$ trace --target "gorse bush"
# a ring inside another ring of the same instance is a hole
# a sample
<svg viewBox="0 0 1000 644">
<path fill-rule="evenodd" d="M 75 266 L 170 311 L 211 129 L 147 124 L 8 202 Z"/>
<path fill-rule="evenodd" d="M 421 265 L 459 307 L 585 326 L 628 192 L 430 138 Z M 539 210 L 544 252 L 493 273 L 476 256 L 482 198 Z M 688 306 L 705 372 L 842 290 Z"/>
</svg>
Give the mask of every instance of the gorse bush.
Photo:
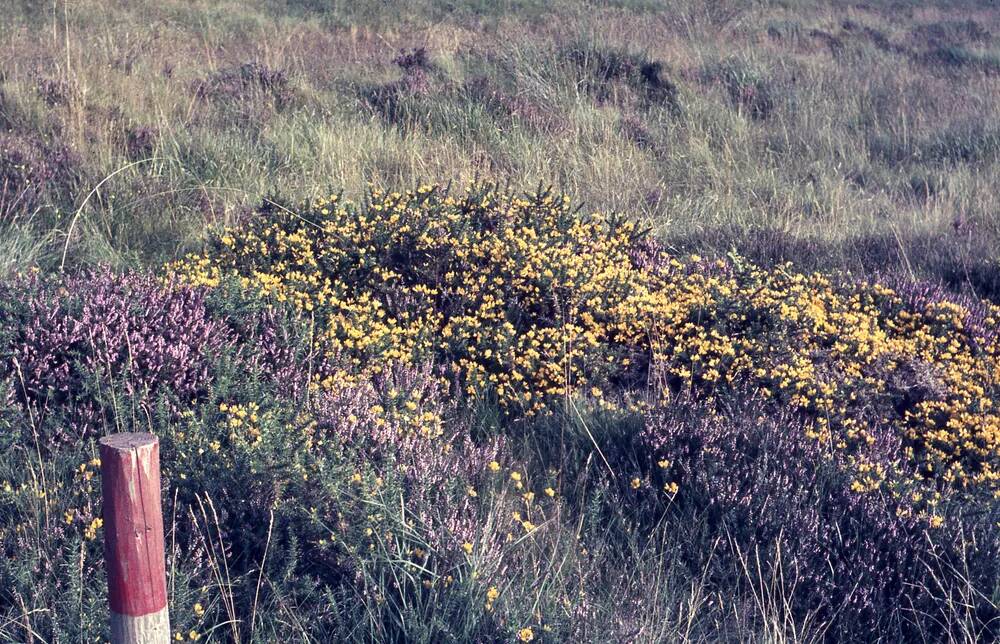
<svg viewBox="0 0 1000 644">
<path fill-rule="evenodd" d="M 4 2 L 0 72 L 0 342 L 0 642 L 108 640 L 97 440 L 110 431 L 153 431 L 161 441 L 172 641 L 327 642 L 637 642 L 1000 641 L 1000 500 L 997 409 L 1000 282 L 1000 12 L 996 2 L 705 2 L 373 1 L 141 2 Z M 547 177 L 589 208 L 583 211 L 555 192 L 511 192 Z M 392 192 L 429 176 L 455 179 L 455 187 Z M 345 193 L 313 200 L 330 180 Z M 498 183 L 465 188 L 474 176 Z"/>
<path fill-rule="evenodd" d="M 212 252 L 171 265 L 170 274 L 191 284 L 212 286 L 229 277 L 278 301 L 288 301 L 315 317 L 318 333 L 328 345 L 327 358 L 339 352 L 361 373 L 379 373 L 387 361 L 399 360 L 410 364 L 439 357 L 449 368 L 447 376 L 459 378 L 465 396 L 493 396 L 509 414 L 531 416 L 567 394 L 571 385 L 601 385 L 621 364 L 598 349 L 611 348 L 608 333 L 637 276 L 629 254 L 635 250 L 636 225 L 599 216 L 579 218 L 566 199 L 549 193 L 527 200 L 488 189 L 477 190 L 458 200 L 428 187 L 412 194 L 372 195 L 373 204 L 360 208 L 331 197 L 298 212 L 274 206 L 244 229 L 219 236 Z"/>
<path fill-rule="evenodd" d="M 997 418 L 992 402 L 996 397 L 996 307 L 986 306 L 969 310 L 951 301 L 920 301 L 882 285 L 793 273 L 787 265 L 767 272 L 735 262 L 712 274 L 703 271 L 664 275 L 663 299 L 649 319 L 649 347 L 668 389 L 692 388 L 715 392 L 745 382 L 779 404 L 798 411 L 807 419 L 807 434 L 834 448 L 854 452 L 875 441 L 871 428 L 886 426 L 904 440 L 903 451 L 913 478 L 962 487 L 977 484 L 995 490 L 996 460 L 995 430 Z M 633 311 L 640 311 L 645 294 L 637 296 Z M 877 476 L 867 484 L 880 487 Z M 860 461 L 858 470 L 869 471 Z"/>
<path fill-rule="evenodd" d="M 859 489 L 879 489 L 887 480 L 929 483 L 936 496 L 942 487 L 997 489 L 999 418 L 993 404 L 998 397 L 997 307 L 981 305 L 972 310 L 948 300 L 918 301 L 883 285 L 795 273 L 789 266 L 763 271 L 738 260 L 684 264 L 658 250 L 631 221 L 574 212 L 567 198 L 545 192 L 522 198 L 484 185 L 458 197 L 431 187 L 404 194 L 372 192 L 369 203 L 358 206 L 332 197 L 298 207 L 272 206 L 242 228 L 220 234 L 209 252 L 171 265 L 170 274 L 191 284 L 213 286 L 228 278 L 309 313 L 330 355 L 343 354 L 357 373 L 378 373 L 387 361 L 439 361 L 460 395 L 493 397 L 510 417 L 529 417 L 559 405 L 574 391 L 596 396 L 608 407 L 629 403 L 630 393 L 651 383 L 662 397 L 690 389 L 714 397 L 739 386 L 753 388 L 806 419 L 806 435 L 851 455 Z M 902 441 L 896 472 L 885 472 L 865 460 L 864 450 L 875 441 L 871 427 L 887 427 Z M 313 383 L 322 389 L 335 382 L 332 376 Z"/>
</svg>

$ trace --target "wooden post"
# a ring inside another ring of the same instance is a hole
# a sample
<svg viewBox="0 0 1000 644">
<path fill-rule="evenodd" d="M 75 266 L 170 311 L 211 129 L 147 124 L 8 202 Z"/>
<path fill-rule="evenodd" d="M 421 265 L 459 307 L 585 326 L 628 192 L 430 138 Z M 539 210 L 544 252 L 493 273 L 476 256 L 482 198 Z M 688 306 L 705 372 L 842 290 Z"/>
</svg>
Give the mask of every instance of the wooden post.
<svg viewBox="0 0 1000 644">
<path fill-rule="evenodd" d="M 166 595 L 165 560 L 161 503 L 158 440 L 156 436 L 146 433 L 120 433 L 101 438 L 100 444 L 105 542 L 105 559 L 111 615 L 111 643 L 116 644 L 165 644 L 169 643 L 170 631 Z"/>
</svg>

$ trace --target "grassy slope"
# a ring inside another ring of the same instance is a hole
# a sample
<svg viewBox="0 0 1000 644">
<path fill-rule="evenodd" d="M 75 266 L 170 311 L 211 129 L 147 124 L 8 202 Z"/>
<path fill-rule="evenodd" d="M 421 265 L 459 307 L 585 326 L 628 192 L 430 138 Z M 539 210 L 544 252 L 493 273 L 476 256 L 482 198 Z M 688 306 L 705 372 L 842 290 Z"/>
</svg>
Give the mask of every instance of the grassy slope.
<svg viewBox="0 0 1000 644">
<path fill-rule="evenodd" d="M 759 259 L 790 257 L 805 265 L 911 269 L 996 296 L 997 222 L 999 13 L 984 2 L 837 4 L 721 2 L 620 2 L 613 7 L 564 2 L 360 3 L 325 0 L 250 2 L 81 0 L 65 5 L 21 1 L 0 25 L 0 272 L 28 267 L 89 264 L 153 265 L 199 246 L 208 228 L 230 222 L 273 190 L 294 198 L 333 186 L 361 196 L 366 182 L 392 187 L 491 176 L 525 188 L 550 180 L 595 208 L 632 212 L 679 248 L 717 252 L 734 246 Z M 398 559 L 389 551 L 358 558 L 368 566 L 344 586 L 367 594 L 325 595 L 290 571 L 301 569 L 295 531 L 325 540 L 284 518 L 267 555 L 268 514 L 276 475 L 292 490 L 282 501 L 318 498 L 346 504 L 356 483 L 354 462 L 332 459 L 308 487 L 286 465 L 318 466 L 284 431 L 287 401 L 275 402 L 263 470 L 207 468 L 232 456 L 211 446 L 228 438 L 219 403 L 262 399 L 256 380 L 224 369 L 210 395 L 183 423 L 164 424 L 165 454 L 208 454 L 170 467 L 196 474 L 168 504 L 191 543 L 173 544 L 172 617 L 179 632 L 208 640 L 242 636 L 261 641 L 375 637 L 430 641 L 511 638 L 523 624 L 553 623 L 556 640 L 811 641 L 829 626 L 792 615 L 781 568 L 761 573 L 760 552 L 729 535 L 737 557 L 718 562 L 727 543 L 683 517 L 637 532 L 632 487 L 614 488 L 592 449 L 596 436 L 611 452 L 635 429 L 611 417 L 579 415 L 512 436 L 501 474 L 480 490 L 486 514 L 474 550 L 494 576 L 466 577 L 462 567 L 447 603 L 408 576 L 402 598 L 423 597 L 411 607 L 377 602 L 379 589 L 397 588 Z M 0 459 L 0 511 L 0 537 L 9 545 L 0 640 L 77 639 L 103 633 L 105 602 L 93 525 L 96 511 L 90 443 L 75 444 L 38 467 L 17 440 L 36 428 L 12 403 L 0 409 L 7 459 Z M 546 530 L 515 554 L 486 559 L 489 543 L 503 541 L 512 509 L 521 509 L 508 470 L 524 472 L 541 499 L 551 464 L 560 463 L 565 482 Z M 211 489 L 216 498 L 267 499 L 245 522 L 226 517 L 245 542 L 229 540 L 235 579 L 221 579 L 216 553 L 199 540 L 220 525 L 195 509 L 194 495 Z M 971 602 L 961 593 L 947 597 L 948 611 L 927 616 L 970 642 L 980 637 Z M 753 473 L 764 492 L 796 465 L 746 454 L 721 442 L 718 451 Z M 376 497 L 396 533 L 404 528 L 399 489 Z M 488 409 L 464 432 L 500 432 Z M 781 417 L 776 425 L 745 424 L 753 445 L 768 428 L 785 437 Z M 695 427 L 704 410 L 679 407 L 677 425 Z M 422 47 L 429 59 L 399 66 L 392 59 Z M 813 513 L 824 508 L 792 491 L 792 501 Z M 260 615 L 256 596 L 265 559 L 268 564 Z M 493 609 L 485 592 L 495 582 L 502 594 Z M 732 412 L 735 420 L 756 418 L 753 406 Z M 121 428 L 144 427 L 133 409 Z M 363 507 L 350 519 L 365 527 L 370 511 Z M 938 599 L 946 586 L 919 590 Z M 47 506 L 38 490 L 57 490 Z"/>
<path fill-rule="evenodd" d="M 790 257 L 804 263 L 868 268 L 894 265 L 994 293 L 999 289 L 990 267 L 1000 229 L 996 191 L 999 163 L 1000 13 L 988 3 L 760 3 L 620 2 L 612 6 L 564 2 L 365 3 L 297 1 L 120 3 L 86 0 L 64 6 L 22 2 L 0 28 L 0 113 L 8 162 L 65 148 L 66 156 L 48 164 L 44 193 L 12 204 L 18 183 L 7 166 L 0 213 L 9 230 L 2 236 L 5 269 L 59 263 L 70 227 L 69 261 L 135 264 L 170 258 L 200 243 L 206 227 L 230 220 L 271 191 L 299 195 L 333 184 L 357 195 L 368 181 L 389 187 L 490 176 L 524 187 L 551 181 L 596 208 L 634 213 L 684 249 L 737 247 L 756 258 Z M 425 48 L 429 62 L 409 72 L 392 63 L 400 51 Z M 641 66 L 651 61 L 663 64 L 654 81 L 642 76 Z M 258 62 L 251 80 L 238 79 L 240 65 Z M 677 88 L 673 110 L 660 86 Z M 86 203 L 88 190 L 118 170 Z"/>
</svg>

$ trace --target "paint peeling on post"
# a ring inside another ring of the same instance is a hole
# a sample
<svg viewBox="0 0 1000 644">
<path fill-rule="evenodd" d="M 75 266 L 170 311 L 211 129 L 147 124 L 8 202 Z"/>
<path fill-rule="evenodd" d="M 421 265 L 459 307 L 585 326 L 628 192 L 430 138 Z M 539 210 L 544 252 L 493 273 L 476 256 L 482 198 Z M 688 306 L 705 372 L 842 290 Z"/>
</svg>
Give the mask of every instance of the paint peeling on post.
<svg viewBox="0 0 1000 644">
<path fill-rule="evenodd" d="M 154 435 L 146 433 L 120 433 L 101 438 L 100 444 L 105 542 L 105 559 L 111 615 L 111 644 L 165 644 L 169 642 L 170 632 L 166 595 L 165 559 L 161 502 L 158 439 Z"/>
</svg>

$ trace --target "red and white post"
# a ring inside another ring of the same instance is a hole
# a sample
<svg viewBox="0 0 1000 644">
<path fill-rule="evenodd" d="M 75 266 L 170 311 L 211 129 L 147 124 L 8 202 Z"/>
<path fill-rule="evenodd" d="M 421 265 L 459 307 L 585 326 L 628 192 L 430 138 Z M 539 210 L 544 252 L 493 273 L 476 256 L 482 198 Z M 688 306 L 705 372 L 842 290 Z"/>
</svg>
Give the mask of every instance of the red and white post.
<svg viewBox="0 0 1000 644">
<path fill-rule="evenodd" d="M 101 438 L 100 444 L 105 542 L 105 555 L 111 616 L 111 643 L 116 644 L 167 644 L 171 638 L 166 597 L 165 559 L 160 487 L 159 444 L 156 436 L 146 433 L 120 433 Z"/>
</svg>

